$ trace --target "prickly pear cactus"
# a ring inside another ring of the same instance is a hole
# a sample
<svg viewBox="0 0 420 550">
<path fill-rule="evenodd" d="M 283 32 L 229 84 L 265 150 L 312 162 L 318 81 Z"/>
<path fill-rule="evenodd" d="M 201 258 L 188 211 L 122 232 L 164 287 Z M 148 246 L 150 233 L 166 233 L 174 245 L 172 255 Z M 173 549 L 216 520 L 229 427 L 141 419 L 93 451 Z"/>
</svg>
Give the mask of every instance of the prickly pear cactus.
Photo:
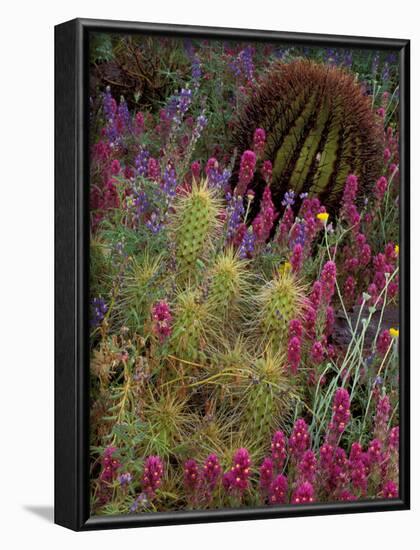
<svg viewBox="0 0 420 550">
<path fill-rule="evenodd" d="M 368 97 L 364 95 L 362 86 L 349 74 L 342 69 L 305 60 L 299 60 L 286 64 L 281 62 L 269 72 L 238 118 L 234 141 L 240 153 L 252 147 L 253 133 L 258 126 L 266 130 L 267 138 L 264 157 L 272 161 L 273 171 L 271 188 L 274 202 L 279 209 L 285 192 L 291 188 L 297 193 L 307 193 L 318 196 L 332 213 L 338 208 L 347 175 L 352 172 L 358 175 L 361 188 L 370 188 L 380 174 L 381 162 L 381 141 L 379 128 Z M 258 199 L 262 192 L 263 182 L 255 182 Z"/>
<path fill-rule="evenodd" d="M 176 251 L 176 258 L 179 274 L 185 277 L 191 277 L 196 273 L 199 263 L 205 258 L 215 232 L 220 225 L 217 219 L 218 210 L 220 205 L 213 192 L 209 188 L 205 182 L 198 183 L 194 181 L 190 192 L 180 196 L 175 205 L 176 212 L 173 229 Z"/>
<path fill-rule="evenodd" d="M 270 342 L 275 347 L 280 347 L 284 343 L 288 336 L 289 328 L 289 324 L 292 319 L 302 316 L 305 304 L 304 290 L 290 270 L 282 270 L 274 279 L 266 283 L 260 292 L 257 298 L 258 315 L 256 320 L 262 337 L 264 342 Z"/>
</svg>

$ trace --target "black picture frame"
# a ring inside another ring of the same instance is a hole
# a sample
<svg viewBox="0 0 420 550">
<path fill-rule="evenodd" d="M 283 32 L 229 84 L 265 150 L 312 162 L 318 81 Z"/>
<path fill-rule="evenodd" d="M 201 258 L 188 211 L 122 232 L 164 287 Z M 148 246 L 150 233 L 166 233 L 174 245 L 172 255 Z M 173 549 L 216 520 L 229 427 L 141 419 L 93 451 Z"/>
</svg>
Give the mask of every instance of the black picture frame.
<svg viewBox="0 0 420 550">
<path fill-rule="evenodd" d="M 407 510 L 410 506 L 410 236 L 410 41 L 404 39 L 370 38 L 205 27 L 84 19 L 77 19 L 55 26 L 55 523 L 77 531 L 145 526 L 225 521 L 364 512 Z M 89 517 L 89 397 L 88 284 L 89 237 L 88 224 L 88 164 L 88 36 L 93 31 L 139 33 L 157 35 L 262 41 L 279 41 L 304 45 L 399 50 L 401 114 L 400 172 L 401 182 L 400 209 L 401 292 L 400 309 L 400 498 L 393 500 L 360 501 L 328 504 L 293 505 L 233 510 L 162 512 L 142 515 Z"/>
</svg>

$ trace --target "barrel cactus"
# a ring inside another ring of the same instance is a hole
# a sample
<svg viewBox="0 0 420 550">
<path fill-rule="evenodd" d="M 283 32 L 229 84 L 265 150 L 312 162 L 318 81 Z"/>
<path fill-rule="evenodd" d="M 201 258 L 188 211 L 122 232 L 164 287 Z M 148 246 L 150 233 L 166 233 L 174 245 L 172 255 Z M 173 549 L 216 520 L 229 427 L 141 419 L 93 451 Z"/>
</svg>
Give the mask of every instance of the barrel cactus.
<svg viewBox="0 0 420 550">
<path fill-rule="evenodd" d="M 347 175 L 352 172 L 358 175 L 361 188 L 368 189 L 380 174 L 381 164 L 381 134 L 371 106 L 371 100 L 365 95 L 362 87 L 353 76 L 339 68 L 304 60 L 298 60 L 287 64 L 279 62 L 267 74 L 238 117 L 235 133 L 234 143 L 240 154 L 247 149 L 252 149 L 254 131 L 259 127 L 264 128 L 266 132 L 264 159 L 272 161 L 273 167 L 271 188 L 274 204 L 280 209 L 285 192 L 291 189 L 297 194 L 308 193 L 319 197 L 331 213 L 338 210 Z M 257 175 L 253 185 L 258 200 L 261 195 L 264 185 Z"/>
<path fill-rule="evenodd" d="M 173 224 L 173 230 L 176 252 L 176 258 L 179 275 L 190 280 L 197 273 L 197 269 L 208 254 L 208 250 L 220 224 L 217 216 L 220 206 L 219 202 L 214 193 L 205 182 L 197 183 L 194 180 L 191 191 L 179 196 L 175 204 L 175 214 Z"/>
</svg>

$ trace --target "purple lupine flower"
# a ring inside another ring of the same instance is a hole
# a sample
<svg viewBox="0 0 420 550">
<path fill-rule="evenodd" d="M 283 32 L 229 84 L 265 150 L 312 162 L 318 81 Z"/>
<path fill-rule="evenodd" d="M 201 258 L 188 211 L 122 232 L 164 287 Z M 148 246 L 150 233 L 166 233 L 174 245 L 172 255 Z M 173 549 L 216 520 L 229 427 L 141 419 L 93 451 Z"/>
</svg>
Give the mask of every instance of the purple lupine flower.
<svg viewBox="0 0 420 550">
<path fill-rule="evenodd" d="M 130 512 L 132 513 L 136 512 L 140 505 L 142 507 L 146 506 L 148 501 L 147 496 L 145 493 L 141 493 L 135 500 L 133 503 L 130 508 Z"/>
<path fill-rule="evenodd" d="M 118 108 L 117 117 L 116 121 L 117 129 L 120 135 L 127 132 L 131 130 L 131 118 L 126 101 L 122 96 Z"/>
<path fill-rule="evenodd" d="M 302 458 L 304 453 L 310 446 L 310 436 L 308 432 L 308 427 L 304 419 L 300 418 L 295 422 L 292 433 L 289 439 L 289 448 L 291 456 L 298 462 Z"/>
<path fill-rule="evenodd" d="M 132 476 L 131 473 L 127 472 L 125 473 L 123 473 L 118 476 L 118 480 L 120 484 L 122 487 L 126 486 L 130 484 L 132 480 Z"/>
<path fill-rule="evenodd" d="M 146 149 L 142 148 L 141 148 L 137 156 L 136 156 L 134 161 L 137 173 L 140 176 L 146 176 L 148 171 L 148 162 L 150 155 L 150 154 Z"/>
<path fill-rule="evenodd" d="M 253 256 L 255 245 L 256 238 L 253 232 L 252 227 L 249 227 L 243 238 L 241 243 L 239 247 L 239 255 L 241 259 L 250 258 Z"/>
<path fill-rule="evenodd" d="M 105 116 L 107 123 L 113 120 L 117 110 L 117 102 L 113 97 L 109 86 L 107 86 L 104 94 L 103 95 L 103 107 Z"/>
<path fill-rule="evenodd" d="M 274 433 L 271 443 L 271 455 L 275 466 L 278 472 L 282 470 L 287 456 L 286 445 L 286 438 L 284 434 L 280 429 Z"/>
<path fill-rule="evenodd" d="M 152 308 L 152 328 L 153 332 L 159 339 L 161 343 L 167 339 L 170 335 L 172 330 L 171 321 L 172 323 L 172 315 L 170 311 L 169 305 L 165 301 L 161 300 L 155 304 Z"/>
<path fill-rule="evenodd" d="M 100 325 L 104 319 L 105 316 L 108 310 L 108 306 L 107 305 L 102 297 L 94 297 L 91 302 L 92 312 L 90 323 L 92 327 L 96 327 Z"/>
<path fill-rule="evenodd" d="M 165 196 L 169 205 L 171 203 L 176 194 L 177 180 L 176 173 L 174 167 L 168 166 L 165 170 L 163 176 L 162 190 Z"/>
<path fill-rule="evenodd" d="M 229 192 L 226 196 L 228 204 L 227 207 L 227 240 L 232 240 L 238 228 L 241 223 L 245 210 L 244 211 L 243 199 L 241 196 L 231 195 Z"/>
<path fill-rule="evenodd" d="M 199 86 L 199 82 L 201 78 L 202 73 L 200 60 L 198 56 L 197 55 L 193 55 L 191 62 L 191 71 L 192 79 L 194 86 L 198 87 Z"/>
<path fill-rule="evenodd" d="M 284 475 L 280 474 L 271 482 L 269 489 L 269 503 L 272 505 L 286 503 L 288 486 L 287 478 Z"/>
<path fill-rule="evenodd" d="M 314 488 L 310 482 L 305 481 L 298 486 L 293 493 L 291 500 L 292 504 L 301 504 L 312 503 L 314 500 Z"/>
<path fill-rule="evenodd" d="M 160 486 L 163 475 L 164 469 L 163 463 L 160 457 L 151 455 L 146 458 L 144 465 L 142 480 L 143 490 L 147 495 L 149 499 L 155 498 L 156 491 Z"/>
<path fill-rule="evenodd" d="M 281 204 L 286 207 L 289 206 L 293 206 L 295 202 L 295 193 L 293 190 L 289 190 L 288 192 L 287 190 L 281 203 Z"/>
<path fill-rule="evenodd" d="M 160 218 L 156 212 L 152 212 L 149 218 L 146 222 L 146 227 L 150 230 L 152 234 L 156 234 L 160 232 L 162 228 L 162 223 Z"/>
</svg>

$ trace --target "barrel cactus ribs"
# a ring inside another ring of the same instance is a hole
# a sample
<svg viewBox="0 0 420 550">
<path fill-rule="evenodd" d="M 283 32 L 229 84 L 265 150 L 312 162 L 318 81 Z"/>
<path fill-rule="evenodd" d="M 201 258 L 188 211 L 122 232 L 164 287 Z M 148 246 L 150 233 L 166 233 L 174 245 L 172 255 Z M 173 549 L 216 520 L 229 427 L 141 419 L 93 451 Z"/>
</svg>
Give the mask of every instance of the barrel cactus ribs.
<svg viewBox="0 0 420 550">
<path fill-rule="evenodd" d="M 287 64 L 279 63 L 267 74 L 238 117 L 234 140 L 240 156 L 243 151 L 252 148 L 253 133 L 257 127 L 265 128 L 267 139 L 263 159 L 272 161 L 273 169 L 271 188 L 274 202 L 279 210 L 284 193 L 291 188 L 296 194 L 307 193 L 318 196 L 332 214 L 338 210 L 347 175 L 352 172 L 358 175 L 361 189 L 368 190 L 380 173 L 381 163 L 381 134 L 369 99 L 353 76 L 339 68 L 304 60 L 298 60 Z M 252 186 L 259 200 L 265 184 L 257 174 Z"/>
</svg>

